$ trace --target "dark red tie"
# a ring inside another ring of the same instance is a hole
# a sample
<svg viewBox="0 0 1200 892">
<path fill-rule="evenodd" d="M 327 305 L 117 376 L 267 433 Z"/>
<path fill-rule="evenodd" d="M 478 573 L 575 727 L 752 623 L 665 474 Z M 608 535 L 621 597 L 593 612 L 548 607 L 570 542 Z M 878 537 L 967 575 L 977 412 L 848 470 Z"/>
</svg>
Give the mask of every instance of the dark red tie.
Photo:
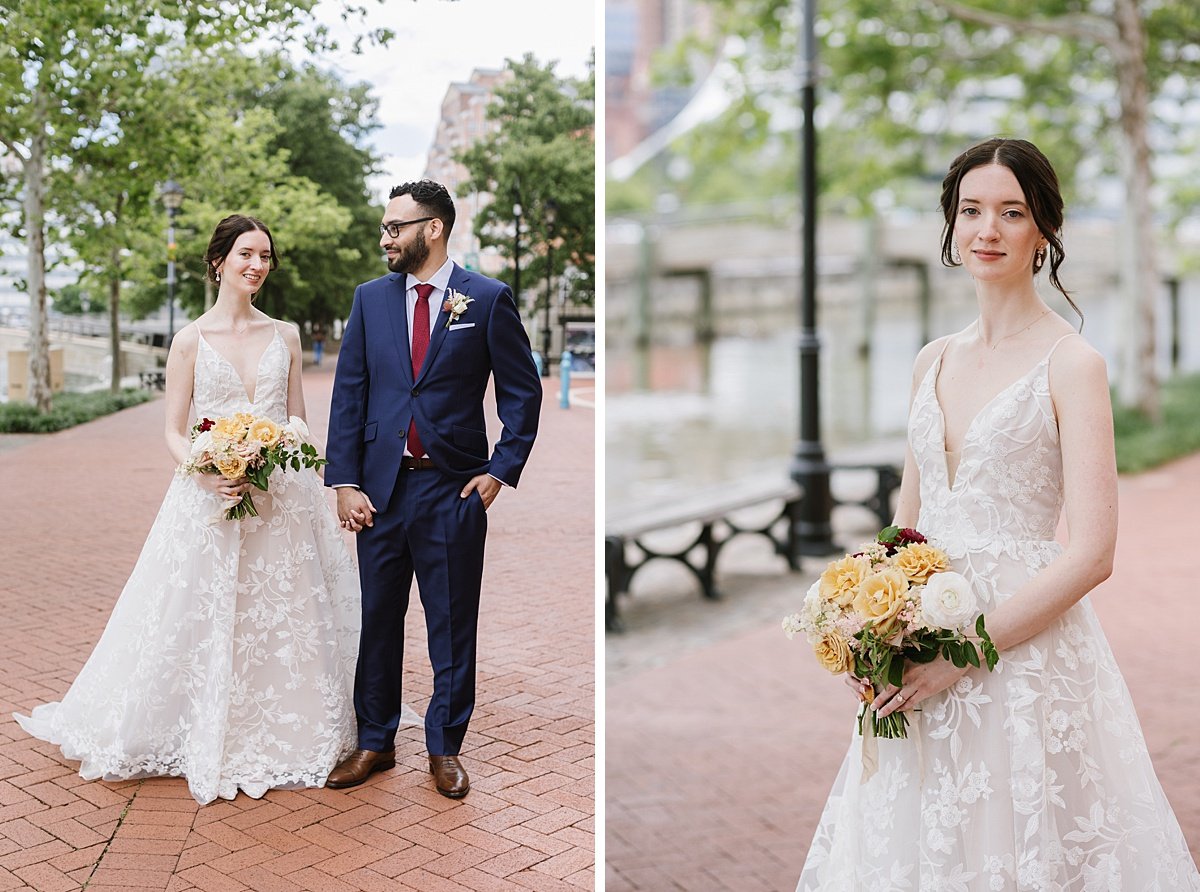
<svg viewBox="0 0 1200 892">
<path fill-rule="evenodd" d="M 428 349 L 430 338 L 430 313 L 429 298 L 435 286 L 429 284 L 417 284 L 415 288 L 417 299 L 414 311 L 411 350 L 412 370 L 414 383 L 418 377 Z M 415 457 L 420 458 L 426 454 L 417 431 L 414 417 L 408 432 L 408 450 Z"/>
</svg>

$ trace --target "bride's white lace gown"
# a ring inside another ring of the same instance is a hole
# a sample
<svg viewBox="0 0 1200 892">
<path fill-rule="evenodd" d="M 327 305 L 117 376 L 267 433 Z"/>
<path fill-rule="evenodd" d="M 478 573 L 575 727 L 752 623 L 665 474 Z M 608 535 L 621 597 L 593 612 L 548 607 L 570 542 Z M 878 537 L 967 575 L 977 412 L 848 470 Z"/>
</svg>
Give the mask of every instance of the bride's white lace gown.
<svg viewBox="0 0 1200 892">
<path fill-rule="evenodd" d="M 820 821 L 797 889 L 803 892 L 978 892 L 1175 892 L 1200 889 L 1200 879 L 1181 830 L 1153 770 L 1131 699 L 1089 600 L 1084 598 L 1041 634 L 1003 653 L 996 671 L 972 670 L 950 689 L 926 701 L 910 718 L 910 740 L 879 740 L 879 771 L 863 783 L 860 738 L 854 737 Z M 921 505 L 918 529 L 947 551 L 954 569 L 972 580 L 986 613 L 1010 597 L 1062 552 L 1054 537 L 1063 501 L 1061 453 L 1047 375 L 1053 352 L 984 407 L 968 428 L 956 477 L 949 479 L 944 452 L 944 421 L 934 390 L 940 355 L 917 388 L 910 417 L 909 441 L 919 468 Z"/>
<path fill-rule="evenodd" d="M 192 795 L 202 804 L 243 792 L 259 798 L 271 787 L 322 786 L 331 768 L 356 745 L 352 687 L 360 622 L 358 575 L 314 470 L 274 472 L 268 492 L 252 491 L 259 517 L 227 522 L 223 503 L 187 477 L 173 480 L 140 556 L 96 648 L 60 703 L 44 704 L 18 720 L 28 733 L 61 746 L 66 758 L 80 761 L 82 777 L 114 780 L 151 775 L 185 775 Z M 260 358 L 252 401 L 233 366 L 201 337 L 197 346 L 193 398 L 196 417 L 216 418 L 244 410 L 286 422 L 289 351 L 278 330 Z"/>
</svg>

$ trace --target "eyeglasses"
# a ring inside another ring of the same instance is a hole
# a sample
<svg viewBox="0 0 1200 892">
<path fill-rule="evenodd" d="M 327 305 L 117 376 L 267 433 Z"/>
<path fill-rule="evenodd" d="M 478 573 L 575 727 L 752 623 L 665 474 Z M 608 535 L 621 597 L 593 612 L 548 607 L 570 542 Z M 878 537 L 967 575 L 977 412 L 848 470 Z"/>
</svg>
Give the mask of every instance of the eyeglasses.
<svg viewBox="0 0 1200 892">
<path fill-rule="evenodd" d="M 412 224 L 424 222 L 434 219 L 436 217 L 428 216 L 411 220 L 380 224 L 379 229 L 381 237 L 385 233 L 392 238 L 398 238 L 403 228 Z"/>
</svg>

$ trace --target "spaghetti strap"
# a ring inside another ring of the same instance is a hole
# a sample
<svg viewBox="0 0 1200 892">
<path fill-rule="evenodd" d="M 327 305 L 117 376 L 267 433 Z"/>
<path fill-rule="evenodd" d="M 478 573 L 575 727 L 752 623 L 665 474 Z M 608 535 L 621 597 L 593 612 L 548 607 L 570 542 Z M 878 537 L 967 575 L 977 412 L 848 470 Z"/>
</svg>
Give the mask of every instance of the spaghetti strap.
<svg viewBox="0 0 1200 892">
<path fill-rule="evenodd" d="M 1077 332 L 1069 332 L 1069 333 L 1061 337 L 1053 344 L 1044 361 L 1048 363 L 1056 350 L 1061 343 L 1068 338 L 1075 336 L 1082 336 Z"/>
</svg>

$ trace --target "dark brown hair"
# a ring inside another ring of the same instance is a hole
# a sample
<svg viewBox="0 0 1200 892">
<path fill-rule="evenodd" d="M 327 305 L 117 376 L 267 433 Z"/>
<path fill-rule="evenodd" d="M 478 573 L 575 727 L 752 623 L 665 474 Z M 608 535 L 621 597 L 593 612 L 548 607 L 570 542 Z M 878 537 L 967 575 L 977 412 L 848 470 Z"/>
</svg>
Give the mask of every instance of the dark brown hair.
<svg viewBox="0 0 1200 892">
<path fill-rule="evenodd" d="M 207 278 L 217 283 L 215 265 L 223 262 L 239 237 L 246 232 L 257 230 L 264 232 L 270 244 L 271 256 L 269 269 L 273 271 L 278 268 L 278 254 L 269 229 L 262 221 L 246 215 L 232 214 L 221 220 L 215 228 L 204 257 Z"/>
<path fill-rule="evenodd" d="M 1018 181 L 1037 227 L 1048 243 L 1046 254 L 1050 263 L 1049 281 L 1064 297 L 1079 317 L 1082 328 L 1083 315 L 1059 279 L 1058 271 L 1065 257 L 1061 234 L 1063 219 L 1063 201 L 1057 176 L 1050 162 L 1038 148 L 1026 140 L 996 137 L 971 147 L 954 159 L 942 184 L 941 205 L 945 221 L 941 259 L 946 267 L 962 266 L 961 260 L 954 257 L 954 226 L 959 201 L 961 181 L 967 172 L 975 168 L 995 164 L 1008 168 Z M 1035 254 L 1033 273 L 1039 272 L 1045 264 L 1045 257 L 1040 262 Z"/>
<path fill-rule="evenodd" d="M 393 199 L 403 195 L 410 195 L 412 199 L 425 214 L 436 217 L 443 222 L 444 238 L 448 244 L 449 237 L 455 223 L 456 213 L 453 200 L 445 186 L 432 180 L 424 179 L 413 182 L 406 182 L 391 189 L 389 199 Z"/>
</svg>

